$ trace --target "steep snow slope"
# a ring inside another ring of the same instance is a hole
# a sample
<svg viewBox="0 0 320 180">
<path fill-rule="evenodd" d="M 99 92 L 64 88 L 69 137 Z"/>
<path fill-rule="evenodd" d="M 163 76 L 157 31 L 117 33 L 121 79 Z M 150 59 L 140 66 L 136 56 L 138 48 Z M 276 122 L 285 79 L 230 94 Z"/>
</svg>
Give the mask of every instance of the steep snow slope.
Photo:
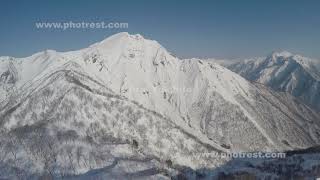
<svg viewBox="0 0 320 180">
<path fill-rule="evenodd" d="M 283 93 L 277 93 L 260 85 L 251 83 L 235 73 L 217 64 L 197 59 L 181 60 L 174 57 L 155 41 L 145 39 L 140 35 L 130 35 L 126 33 L 119 33 L 89 47 L 78 51 L 66 52 L 45 51 L 26 58 L 1 58 L 1 87 L 12 87 L 16 91 L 5 91 L 6 97 L 2 96 L 0 119 L 3 141 L 1 147 L 13 156 L 3 156 L 3 164 L 6 168 L 13 161 L 12 169 L 18 168 L 20 173 L 40 175 L 47 173 L 55 176 L 85 173 L 91 169 L 106 168 L 110 164 L 110 176 L 128 170 L 129 162 L 139 164 L 144 167 L 154 167 L 173 174 L 177 166 L 186 166 L 196 168 L 204 166 L 213 167 L 221 164 L 224 160 L 202 158 L 191 154 L 214 151 L 220 152 L 239 151 L 277 151 L 307 147 L 319 144 L 320 138 L 320 115 L 290 95 Z M 121 169 L 118 158 L 125 164 L 125 169 Z M 57 147 L 55 152 L 45 149 L 52 146 Z M 133 169 L 133 173 L 147 169 Z M 168 159 L 168 167 L 162 167 Z M 42 136 L 46 141 L 36 139 Z M 33 167 L 25 173 L 26 167 Z M 41 148 L 33 152 L 32 148 Z M 155 175 L 162 173 L 156 170 Z M 78 162 L 70 161 L 77 158 Z"/>
<path fill-rule="evenodd" d="M 299 55 L 294 55 L 288 52 L 274 52 L 269 56 L 265 58 L 256 58 L 245 60 L 239 60 L 231 61 L 233 60 L 216 61 L 233 71 L 240 74 L 247 79 L 251 81 L 255 81 L 266 85 L 273 88 L 273 89 L 287 92 L 301 99 L 307 104 L 313 107 L 318 110 L 320 110 L 320 63 L 319 61 L 303 57 Z"/>
<path fill-rule="evenodd" d="M 137 103 L 115 94 L 111 90 L 87 76 L 70 69 L 69 63 L 67 68 L 49 75 L 36 85 L 30 94 L 22 95 L 18 104 L 4 108 L 1 112 L 1 155 L 2 165 L 18 169 L 14 170 L 14 174 L 18 174 L 24 177 L 32 174 L 36 176 L 48 174 L 58 177 L 68 176 L 74 174 L 84 173 L 92 169 L 109 167 L 107 172 L 111 177 L 114 172 L 117 176 L 129 176 L 140 171 L 156 168 L 155 176 L 163 171 L 170 171 L 165 162 L 169 160 L 177 164 L 197 167 L 201 165 L 219 164 L 224 161 L 217 159 L 196 159 L 191 153 L 209 152 L 216 149 L 184 131 L 170 120 L 155 112 L 146 109 Z M 6 172 L 10 178 L 11 173 Z"/>
<path fill-rule="evenodd" d="M 14 94 L 18 89 L 16 88 L 22 88 L 26 85 L 32 80 L 37 77 L 37 75 L 48 68 L 50 64 L 54 63 L 58 59 L 56 52 L 51 50 L 46 50 L 46 51 L 35 54 L 29 57 L 23 58 L 4 57 L 0 57 L 0 103 L 3 103 L 11 97 L 7 96 Z"/>
</svg>

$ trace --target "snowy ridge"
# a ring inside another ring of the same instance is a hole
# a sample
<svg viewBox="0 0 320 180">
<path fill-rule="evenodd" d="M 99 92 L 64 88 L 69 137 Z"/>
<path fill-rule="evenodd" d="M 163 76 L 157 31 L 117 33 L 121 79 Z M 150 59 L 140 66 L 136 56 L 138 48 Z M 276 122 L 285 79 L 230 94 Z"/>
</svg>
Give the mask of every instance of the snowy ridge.
<svg viewBox="0 0 320 180">
<path fill-rule="evenodd" d="M 270 55 L 264 58 L 256 58 L 244 60 L 232 60 L 214 61 L 220 64 L 239 74 L 249 80 L 261 83 L 271 87 L 276 90 L 284 91 L 289 93 L 303 100 L 305 103 L 318 110 L 320 109 L 320 61 L 304 57 L 300 55 L 295 55 L 285 51 L 286 52 L 274 52 Z"/>
<path fill-rule="evenodd" d="M 20 173 L 42 175 L 47 173 L 56 177 L 71 176 L 92 171 L 89 170 L 110 167 L 107 172 L 110 177 L 121 172 L 137 172 L 141 171 L 153 172 L 155 176 L 162 176 L 164 172 L 174 175 L 180 165 L 194 168 L 219 166 L 225 160 L 200 158 L 194 154 L 214 151 L 218 152 L 259 151 L 279 151 L 310 147 L 320 143 L 320 113 L 311 109 L 292 96 L 282 93 L 275 92 L 263 86 L 249 82 L 239 75 L 213 62 L 199 59 L 180 60 L 169 53 L 156 41 L 144 39 L 142 35 L 131 35 L 127 33 L 119 33 L 83 49 L 69 52 L 44 51 L 25 58 L 0 58 L 1 93 L 7 96 L 1 96 L 0 113 L 1 133 L 4 143 L 0 147 L 15 155 L 7 157 L 3 155 L 3 166 L 11 161 L 24 162 L 12 165 L 13 169 L 18 168 Z M 159 170 L 154 171 L 137 167 L 152 167 Z M 56 151 L 46 148 L 50 146 L 57 146 Z M 136 168 L 130 169 L 130 163 L 137 164 Z M 35 138 L 39 136 L 44 137 L 45 142 Z M 4 170 L 10 178 L 10 170 Z M 39 149 L 34 150 L 33 141 Z M 50 156 L 42 156 L 43 151 Z M 15 91 L 8 91 L 8 86 Z M 26 171 L 27 166 L 33 167 Z M 78 160 L 74 163 L 71 159 Z"/>
</svg>

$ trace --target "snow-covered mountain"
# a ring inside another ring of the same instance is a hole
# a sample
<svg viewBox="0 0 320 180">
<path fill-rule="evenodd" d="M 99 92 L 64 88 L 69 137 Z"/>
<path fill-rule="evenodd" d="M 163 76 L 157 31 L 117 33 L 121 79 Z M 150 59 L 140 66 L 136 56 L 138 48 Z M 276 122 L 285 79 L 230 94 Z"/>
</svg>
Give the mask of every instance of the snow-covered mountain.
<svg viewBox="0 0 320 180">
<path fill-rule="evenodd" d="M 202 167 L 214 168 L 224 163 L 225 159 L 200 157 L 200 153 L 215 152 L 263 151 L 282 151 L 309 147 L 320 144 L 320 114 L 289 94 L 276 92 L 262 85 L 249 82 L 239 75 L 213 62 L 196 59 L 181 60 L 173 56 L 156 41 L 144 39 L 141 35 L 131 35 L 127 33 L 119 33 L 81 50 L 69 52 L 44 51 L 25 58 L 0 57 L 0 92 L 1 154 L 0 173 L 3 178 L 45 176 L 77 178 L 94 177 L 97 173 L 102 176 L 116 179 L 122 177 L 152 178 L 157 179 L 172 176 L 179 171 L 179 167 L 188 167 L 196 169 Z"/>
<path fill-rule="evenodd" d="M 281 52 L 274 52 L 270 55 L 266 57 L 259 58 L 255 58 L 243 60 L 221 60 L 216 61 L 224 66 L 246 78 L 246 79 L 264 84 L 274 89 L 274 90 L 288 92 L 294 96 L 299 98 L 312 107 L 319 111 L 320 109 L 320 61 L 304 57 L 300 55 L 295 55 L 285 51 Z"/>
</svg>

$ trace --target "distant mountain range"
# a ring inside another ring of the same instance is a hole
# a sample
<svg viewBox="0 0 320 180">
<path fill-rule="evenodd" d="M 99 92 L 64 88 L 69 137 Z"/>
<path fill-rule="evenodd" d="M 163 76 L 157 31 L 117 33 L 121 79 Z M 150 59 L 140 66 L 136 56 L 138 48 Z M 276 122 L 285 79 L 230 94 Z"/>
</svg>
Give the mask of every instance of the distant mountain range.
<svg viewBox="0 0 320 180">
<path fill-rule="evenodd" d="M 119 33 L 83 49 L 69 52 L 43 51 L 26 58 L 0 57 L 0 160 L 0 177 L 5 179 L 24 178 L 83 178 L 96 177 L 112 179 L 140 178 L 153 179 L 168 179 L 180 174 L 182 168 L 217 168 L 228 161 L 222 158 L 207 158 L 198 154 L 214 152 L 224 153 L 254 151 L 274 152 L 301 149 L 319 145 L 320 141 L 320 112 L 303 103 L 304 101 L 319 108 L 319 84 L 317 67 L 310 64 L 303 65 L 306 61 L 297 62 L 298 56 L 275 54 L 265 59 L 249 60 L 228 65 L 221 63 L 232 71 L 210 60 L 192 59 L 181 60 L 173 56 L 156 41 L 144 39 L 141 35 L 131 35 L 127 33 Z M 277 88 L 288 92 L 280 92 Z M 267 84 L 270 88 L 261 84 Z"/>
<path fill-rule="evenodd" d="M 311 59 L 299 55 L 295 55 L 285 51 L 283 52 L 275 52 L 266 57 L 256 58 L 241 60 L 221 60 L 215 61 L 220 64 L 239 74 L 248 80 L 256 82 L 261 83 L 268 86 L 277 91 L 287 92 L 296 97 L 302 100 L 308 105 L 312 107 L 318 111 L 320 111 L 320 60 Z"/>
</svg>

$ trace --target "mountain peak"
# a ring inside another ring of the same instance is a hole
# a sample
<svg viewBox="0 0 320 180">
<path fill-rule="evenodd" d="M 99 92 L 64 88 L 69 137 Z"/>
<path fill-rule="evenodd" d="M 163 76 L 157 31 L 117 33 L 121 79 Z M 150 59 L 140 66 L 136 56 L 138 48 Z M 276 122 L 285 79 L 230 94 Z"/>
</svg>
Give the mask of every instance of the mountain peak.
<svg viewBox="0 0 320 180">
<path fill-rule="evenodd" d="M 139 44 L 152 44 L 158 47 L 161 46 L 157 41 L 146 39 L 141 35 L 139 34 L 130 34 L 127 32 L 120 32 L 122 33 L 117 33 L 108 37 L 105 39 L 90 46 L 92 49 L 92 47 L 96 47 L 106 49 L 114 47 L 118 47 L 120 48 L 126 45 L 130 44 L 130 46 L 135 46 Z"/>
<path fill-rule="evenodd" d="M 294 54 L 287 51 L 278 51 L 280 52 L 275 51 L 269 56 L 272 61 L 277 62 L 278 62 L 279 59 L 281 61 L 286 60 L 284 61 L 289 60 L 295 61 L 295 62 L 300 64 L 304 67 L 308 69 L 308 68 L 314 64 L 319 64 L 314 62 L 315 60 L 303 56 L 298 54 Z"/>
<path fill-rule="evenodd" d="M 272 59 L 275 59 L 279 57 L 287 58 L 293 56 L 293 54 L 287 51 L 273 51 L 271 55 Z"/>
<path fill-rule="evenodd" d="M 117 33 L 110 36 L 100 42 L 99 43 L 99 44 L 108 43 L 110 41 L 114 41 L 112 42 L 117 41 L 128 40 L 132 39 L 139 40 L 145 40 L 143 36 L 139 34 L 130 34 L 127 32 L 119 32 L 121 33 Z"/>
<path fill-rule="evenodd" d="M 165 54 L 168 54 L 167 50 L 156 41 L 154 40 L 145 39 L 142 35 L 138 34 L 130 34 L 126 32 L 121 32 L 123 33 L 118 33 L 111 36 L 107 38 L 102 41 L 89 46 L 89 51 L 86 52 L 90 52 L 96 53 L 97 51 L 110 59 L 117 59 L 121 56 L 122 57 L 129 57 L 130 59 L 139 57 L 149 59 L 145 57 L 153 57 L 161 52 Z"/>
</svg>

